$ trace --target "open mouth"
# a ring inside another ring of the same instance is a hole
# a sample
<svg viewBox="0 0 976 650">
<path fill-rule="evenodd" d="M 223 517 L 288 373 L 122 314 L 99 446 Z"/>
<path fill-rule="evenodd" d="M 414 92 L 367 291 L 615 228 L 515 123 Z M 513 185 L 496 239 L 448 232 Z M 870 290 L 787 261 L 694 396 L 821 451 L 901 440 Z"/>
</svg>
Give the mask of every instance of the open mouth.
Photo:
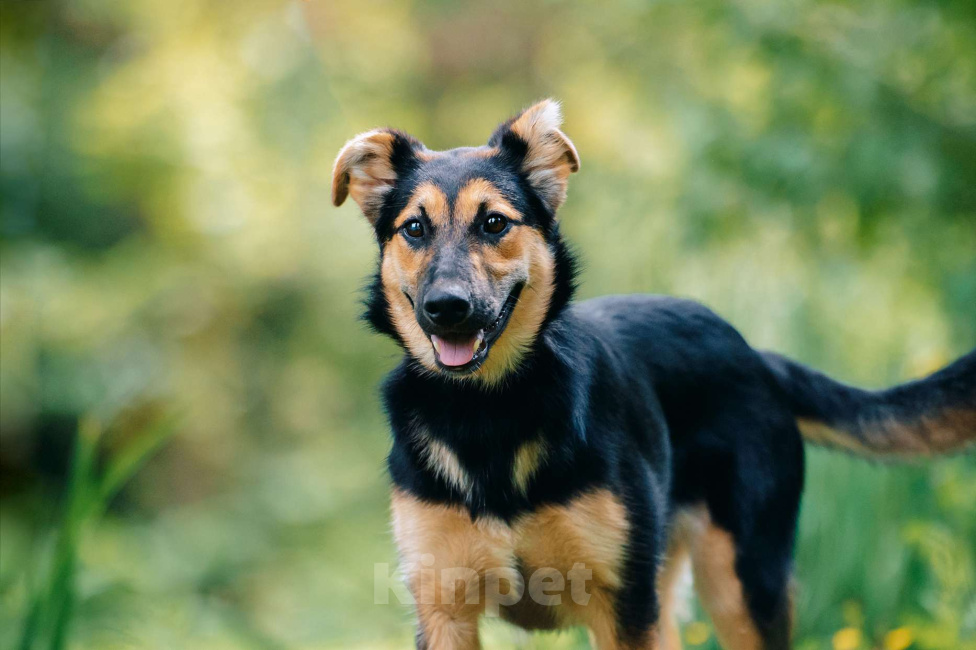
<svg viewBox="0 0 976 650">
<path fill-rule="evenodd" d="M 520 283 L 511 292 L 494 321 L 484 328 L 470 334 L 447 335 L 443 336 L 430 335 L 438 366 L 447 371 L 454 373 L 468 373 L 478 368 L 486 359 L 491 346 L 503 332 L 518 300 L 524 285 Z"/>
</svg>

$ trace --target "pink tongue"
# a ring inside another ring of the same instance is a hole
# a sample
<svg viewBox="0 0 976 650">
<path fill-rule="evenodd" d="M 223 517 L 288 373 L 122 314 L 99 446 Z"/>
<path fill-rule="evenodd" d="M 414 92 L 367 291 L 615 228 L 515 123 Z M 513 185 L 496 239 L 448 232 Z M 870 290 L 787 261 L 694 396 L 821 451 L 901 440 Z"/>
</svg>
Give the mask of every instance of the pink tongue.
<svg viewBox="0 0 976 650">
<path fill-rule="evenodd" d="M 446 366 L 461 366 L 471 361 L 473 357 L 476 338 L 447 340 L 432 334 L 431 338 L 435 344 L 435 350 L 439 350 L 438 355 L 440 362 Z"/>
</svg>

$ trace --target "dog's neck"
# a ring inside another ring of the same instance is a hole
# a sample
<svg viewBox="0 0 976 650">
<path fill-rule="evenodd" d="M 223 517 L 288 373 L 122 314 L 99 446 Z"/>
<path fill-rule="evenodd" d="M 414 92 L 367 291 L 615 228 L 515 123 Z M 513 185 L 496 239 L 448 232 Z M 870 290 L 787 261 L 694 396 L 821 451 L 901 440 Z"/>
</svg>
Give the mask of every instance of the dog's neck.
<svg viewBox="0 0 976 650">
<path fill-rule="evenodd" d="M 513 478 L 516 469 L 526 456 L 534 459 L 533 471 L 548 465 L 567 466 L 586 445 L 587 408 L 592 390 L 591 364 L 578 362 L 587 346 L 573 337 L 580 337 L 579 328 L 572 325 L 573 313 L 565 310 L 550 323 L 516 371 L 498 384 L 487 386 L 479 382 L 434 374 L 407 357 L 387 378 L 382 392 L 395 443 L 390 456 L 390 470 L 396 479 L 400 465 L 406 463 L 411 469 L 407 472 L 430 491 L 431 498 L 446 500 L 469 509 L 472 517 L 487 514 L 508 519 L 526 508 L 525 487 Z"/>
</svg>

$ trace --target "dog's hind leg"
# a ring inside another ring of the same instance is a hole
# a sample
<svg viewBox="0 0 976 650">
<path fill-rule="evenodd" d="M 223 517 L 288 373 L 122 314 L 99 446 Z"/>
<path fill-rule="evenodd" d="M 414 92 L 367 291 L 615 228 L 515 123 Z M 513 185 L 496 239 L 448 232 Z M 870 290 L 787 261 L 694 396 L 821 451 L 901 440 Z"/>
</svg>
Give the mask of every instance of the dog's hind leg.
<svg viewBox="0 0 976 650">
<path fill-rule="evenodd" d="M 789 571 L 779 571 L 771 564 L 778 561 L 768 557 L 759 560 L 765 564 L 763 576 L 753 565 L 754 560 L 749 558 L 750 550 L 737 551 L 731 534 L 706 521 L 692 545 L 693 569 L 696 589 L 702 604 L 712 619 L 720 643 L 728 650 L 787 650 L 790 646 L 790 608 L 788 588 Z"/>
<path fill-rule="evenodd" d="M 707 507 L 701 506 L 678 516 L 685 517 L 696 592 L 703 606 L 711 618 L 720 644 L 727 650 L 788 650 L 791 646 L 791 608 L 789 586 L 792 561 L 793 525 L 758 509 L 752 510 L 749 516 L 735 520 L 733 525 L 715 523 Z"/>
<path fill-rule="evenodd" d="M 791 646 L 791 616 L 790 587 L 793 551 L 804 473 L 803 446 L 791 414 L 780 406 L 772 396 L 756 391 L 749 400 L 736 402 L 688 438 L 676 456 L 680 459 L 675 474 L 678 509 L 676 516 L 687 533 L 696 592 L 712 620 L 719 642 L 727 650 L 788 650 Z"/>
<path fill-rule="evenodd" d="M 673 525 L 669 538 L 667 552 L 658 576 L 657 587 L 660 609 L 659 624 L 661 632 L 660 643 L 662 650 L 682 650 L 681 636 L 677 618 L 677 610 L 679 606 L 679 584 L 687 568 L 689 556 L 688 540 L 685 531 Z"/>
<path fill-rule="evenodd" d="M 697 515 L 700 519 L 696 523 L 691 540 L 691 550 L 695 587 L 702 605 L 711 618 L 719 641 L 725 650 L 782 650 L 789 647 L 788 643 L 773 640 L 762 629 L 769 630 L 769 621 L 762 624 L 750 606 L 746 584 L 737 569 L 737 553 L 734 540 L 730 533 L 713 524 L 707 514 L 703 512 Z M 788 639 L 788 627 L 779 631 L 775 636 Z"/>
</svg>

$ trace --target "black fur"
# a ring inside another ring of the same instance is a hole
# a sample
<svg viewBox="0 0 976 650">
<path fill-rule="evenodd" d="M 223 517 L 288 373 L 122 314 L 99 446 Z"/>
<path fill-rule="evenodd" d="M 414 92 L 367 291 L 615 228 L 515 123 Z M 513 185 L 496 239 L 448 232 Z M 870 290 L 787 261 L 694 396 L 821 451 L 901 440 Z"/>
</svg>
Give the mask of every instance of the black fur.
<svg viewBox="0 0 976 650">
<path fill-rule="evenodd" d="M 804 471 L 804 449 L 795 418 L 807 417 L 841 427 L 883 417 L 918 418 L 949 408 L 976 410 L 976 352 L 935 377 L 884 393 L 882 397 L 848 388 L 785 359 L 753 350 L 735 329 L 704 307 L 690 301 L 658 296 L 612 296 L 571 304 L 577 266 L 552 214 L 518 170 L 527 148 L 505 123 L 491 138 L 499 153 L 488 157 L 469 156 L 460 149 L 419 165 L 415 153 L 423 146 L 407 136 L 399 138 L 394 161 L 398 176 L 375 225 L 380 248 L 394 235 L 391 224 L 419 183 L 433 180 L 452 200 L 466 180 L 483 177 L 495 184 L 547 241 L 555 260 L 555 291 L 541 332 L 518 368 L 496 387 L 429 373 L 407 355 L 384 383 L 383 397 L 394 439 L 387 463 L 394 486 L 427 502 L 460 505 L 474 518 L 488 515 L 509 521 L 544 504 L 565 503 L 589 489 L 607 488 L 625 504 L 631 525 L 622 588 L 616 599 L 621 636 L 636 639 L 655 622 L 658 612 L 655 578 L 670 519 L 681 508 L 705 504 L 714 523 L 731 534 L 736 544 L 736 567 L 753 617 L 769 648 L 789 647 L 788 585 Z M 471 492 L 461 493 L 427 467 L 412 431 L 418 426 L 453 451 L 472 482 Z M 519 445 L 541 434 L 551 452 L 523 494 L 511 484 L 511 467 Z M 369 290 L 365 319 L 379 332 L 397 338 L 377 274 Z"/>
<path fill-rule="evenodd" d="M 842 432 L 857 448 L 882 457 L 893 457 L 961 450 L 976 442 L 976 349 L 930 377 L 880 391 L 871 391 L 845 385 L 809 368 L 774 353 L 764 351 L 763 356 L 776 377 L 794 414 L 798 417 L 817 421 Z M 909 432 L 910 440 L 906 441 L 895 429 Z M 952 411 L 956 411 L 954 423 L 949 424 L 940 422 L 953 417 Z M 943 438 L 939 434 L 954 430 L 955 434 Z M 962 427 L 969 427 L 969 431 L 957 431 Z M 825 441 L 832 446 L 846 447 Z"/>
</svg>

